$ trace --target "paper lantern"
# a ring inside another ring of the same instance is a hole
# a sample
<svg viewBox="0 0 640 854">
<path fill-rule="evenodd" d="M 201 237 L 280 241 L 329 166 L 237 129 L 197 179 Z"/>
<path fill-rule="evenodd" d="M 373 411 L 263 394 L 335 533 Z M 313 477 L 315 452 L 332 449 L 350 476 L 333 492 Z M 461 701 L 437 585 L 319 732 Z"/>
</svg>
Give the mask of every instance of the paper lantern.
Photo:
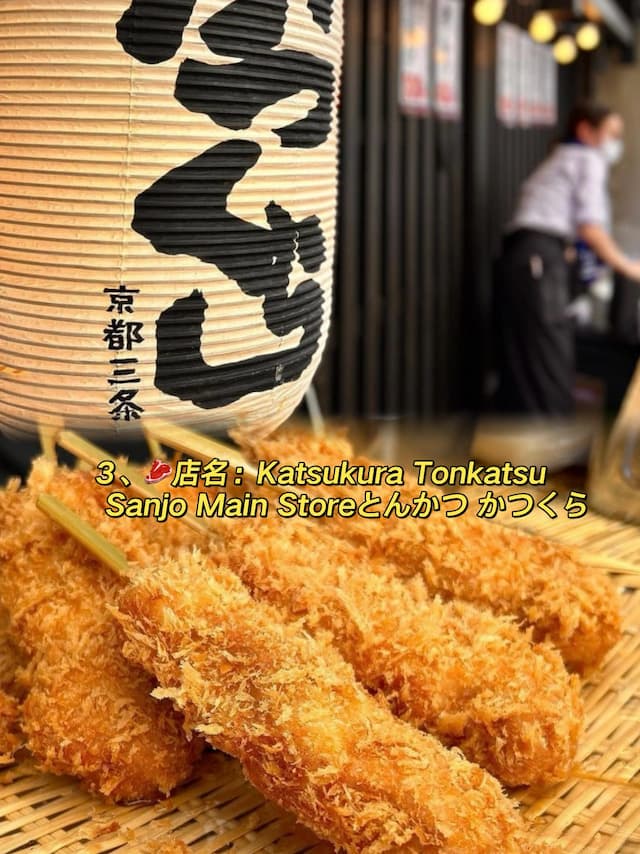
<svg viewBox="0 0 640 854">
<path fill-rule="evenodd" d="M 36 422 L 123 429 L 154 416 L 216 428 L 236 426 L 262 432 L 276 427 L 297 407 L 319 364 L 329 327 L 334 250 L 337 161 L 337 103 L 341 60 L 342 0 L 96 0 L 86 4 L 57 0 L 4 0 L 0 9 L 3 61 L 0 71 L 0 194 L 4 221 L 0 236 L 0 425 L 22 429 Z"/>
</svg>

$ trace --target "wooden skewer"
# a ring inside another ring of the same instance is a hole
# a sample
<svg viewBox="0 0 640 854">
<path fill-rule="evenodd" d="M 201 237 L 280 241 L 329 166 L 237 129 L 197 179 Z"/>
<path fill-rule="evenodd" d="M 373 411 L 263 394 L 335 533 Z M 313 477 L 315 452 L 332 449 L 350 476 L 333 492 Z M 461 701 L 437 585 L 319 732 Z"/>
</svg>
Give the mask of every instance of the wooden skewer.
<svg viewBox="0 0 640 854">
<path fill-rule="evenodd" d="M 631 789 L 640 793 L 640 783 L 633 780 L 628 780 L 623 778 L 611 777 L 608 774 L 600 775 L 586 771 L 579 767 L 571 773 L 571 778 L 621 787 Z"/>
<path fill-rule="evenodd" d="M 167 447 L 177 450 L 203 462 L 207 462 L 215 458 L 227 461 L 236 468 L 240 467 L 251 478 L 255 480 L 258 474 L 258 468 L 245 457 L 240 451 L 224 442 L 216 440 L 186 428 L 174 426 L 168 422 L 153 420 L 146 423 L 145 432 Z M 286 488 L 288 492 L 303 492 L 292 484 Z"/>
<path fill-rule="evenodd" d="M 38 497 L 36 504 L 39 510 L 60 526 L 102 563 L 123 578 L 130 578 L 129 564 L 123 552 L 101 535 L 90 525 L 82 519 L 57 499 L 49 495 L 44 494 Z"/>
<path fill-rule="evenodd" d="M 58 436 L 58 444 L 65 450 L 95 467 L 108 458 L 107 452 L 78 435 L 70 431 L 63 431 Z M 135 495 L 142 498 L 151 498 L 158 497 L 160 493 L 153 485 L 147 483 L 137 470 L 125 463 L 120 463 L 118 467 L 121 474 L 125 476 L 131 485 L 125 488 Z M 181 519 L 194 531 L 201 534 L 209 534 L 210 530 L 204 522 L 190 513 Z"/>
<path fill-rule="evenodd" d="M 60 431 L 57 437 L 57 444 L 72 455 L 94 467 L 103 461 L 110 458 L 108 452 L 95 445 L 72 431 Z M 150 497 L 153 493 L 142 477 L 124 463 L 120 467 L 121 473 L 131 480 L 132 484 L 142 497 Z"/>
<path fill-rule="evenodd" d="M 152 460 L 160 459 L 161 460 L 165 459 L 165 455 L 161 446 L 159 442 L 155 438 L 145 431 L 144 430 L 146 440 Z"/>
<path fill-rule="evenodd" d="M 258 472 L 257 468 L 247 460 L 240 452 L 224 443 L 210 438 L 180 426 L 176 426 L 164 421 L 154 419 L 146 422 L 145 427 L 146 434 L 162 444 L 188 454 L 194 458 L 206 462 L 214 458 L 221 458 L 228 461 L 232 465 L 243 468 L 248 475 L 255 478 Z"/>
<path fill-rule="evenodd" d="M 640 576 L 640 565 L 626 561 L 608 557 L 594 553 L 582 550 L 579 552 L 582 562 L 587 564 L 596 568 L 606 569 L 610 574 L 635 575 Z"/>
<path fill-rule="evenodd" d="M 57 462 L 56 447 L 56 440 L 59 430 L 49 425 L 40 424 L 38 428 L 38 432 L 43 456 L 48 460 L 52 462 Z"/>
<path fill-rule="evenodd" d="M 313 432 L 317 436 L 321 436 L 325 434 L 325 424 L 318 396 L 314 385 L 311 384 L 306 393 L 305 398 Z"/>
</svg>

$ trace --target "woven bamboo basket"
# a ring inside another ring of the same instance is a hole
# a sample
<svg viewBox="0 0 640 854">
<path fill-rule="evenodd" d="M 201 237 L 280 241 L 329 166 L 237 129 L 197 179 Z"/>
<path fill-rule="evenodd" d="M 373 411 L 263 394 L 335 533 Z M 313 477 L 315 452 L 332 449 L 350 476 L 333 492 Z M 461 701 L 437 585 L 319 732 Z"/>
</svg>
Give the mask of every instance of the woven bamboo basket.
<svg viewBox="0 0 640 854">
<path fill-rule="evenodd" d="M 258 432 L 276 428 L 299 404 L 319 363 L 329 328 L 335 234 L 337 171 L 337 111 L 342 45 L 342 0 L 86 0 L 3 0 L 0 6 L 0 203 L 4 211 L 0 250 L 0 427 L 30 432 L 35 423 L 126 431 L 151 415 L 221 429 L 234 425 Z"/>
<path fill-rule="evenodd" d="M 209 755 L 197 779 L 160 805 L 115 807 L 86 795 L 73 781 L 39 774 L 28 761 L 0 774 L 0 854 L 28 851 L 97 854 L 114 851 L 153 852 L 165 841 L 183 842 L 193 854 L 216 854 L 223 851 L 238 854 L 300 854 L 308 851 L 329 854 L 331 850 L 268 802 L 245 781 L 236 762 L 219 754 Z M 533 823 L 533 833 L 541 838 L 559 842 L 568 854 L 637 854 L 640 850 L 640 533 L 637 528 L 593 514 L 576 521 L 549 520 L 541 513 L 527 518 L 528 529 L 602 557 L 603 566 L 619 559 L 621 570 L 614 575 L 623 593 L 624 636 L 603 667 L 584 687 L 587 723 L 573 773 L 566 782 L 544 791 L 518 791 L 513 794 Z M 638 565 L 638 573 L 622 567 Z"/>
</svg>

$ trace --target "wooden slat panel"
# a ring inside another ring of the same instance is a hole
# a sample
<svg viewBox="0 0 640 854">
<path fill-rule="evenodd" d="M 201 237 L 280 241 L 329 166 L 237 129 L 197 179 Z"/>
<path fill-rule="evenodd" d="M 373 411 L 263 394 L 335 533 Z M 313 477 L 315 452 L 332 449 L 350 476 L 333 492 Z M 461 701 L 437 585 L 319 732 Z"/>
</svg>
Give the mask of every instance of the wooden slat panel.
<svg viewBox="0 0 640 854">
<path fill-rule="evenodd" d="M 386 0 L 367 0 L 367 19 L 365 119 L 366 161 L 363 220 L 364 238 L 364 274 L 361 286 L 361 344 L 364 357 L 363 364 L 362 411 L 367 415 L 376 415 L 380 410 L 382 377 L 381 372 L 383 354 L 381 346 L 382 334 L 382 285 L 384 272 L 383 265 L 385 232 L 384 225 L 384 173 L 385 95 L 386 58 L 385 54 Z"/>
<path fill-rule="evenodd" d="M 404 371 L 401 377 L 404 393 L 402 413 L 406 415 L 416 415 L 418 411 L 418 384 L 416 380 L 419 368 L 418 350 L 420 334 L 429 334 L 430 330 L 420 330 L 418 307 L 420 282 L 419 278 L 420 222 L 420 213 L 421 193 L 417 178 L 419 170 L 420 154 L 420 125 L 424 120 L 410 117 L 405 119 L 404 190 L 405 223 L 404 234 L 404 246 L 403 317 Z"/>
<path fill-rule="evenodd" d="M 387 34 L 387 101 L 385 165 L 385 257 L 383 290 L 385 294 L 384 309 L 384 348 L 383 355 L 384 391 L 382 410 L 386 413 L 401 412 L 401 386 L 398 380 L 401 370 L 401 356 L 402 324 L 405 310 L 402 289 L 402 236 L 405 222 L 402 204 L 403 195 L 402 180 L 403 125 L 398 103 L 399 71 L 399 47 L 397 35 L 399 24 L 399 0 L 391 0 L 388 5 Z"/>
<path fill-rule="evenodd" d="M 363 14 L 364 0 L 351 0 L 345 7 L 345 45 L 344 84 L 341 117 L 342 122 L 341 185 L 339 216 L 339 252 L 338 271 L 335 290 L 334 336 L 338 343 L 334 358 L 334 386 L 338 395 L 330 402 L 344 414 L 353 414 L 357 411 L 356 392 L 359 384 L 358 331 L 358 288 L 361 268 L 360 261 L 363 238 L 361 226 L 362 166 L 363 149 L 362 98 L 364 47 L 365 36 Z"/>
<path fill-rule="evenodd" d="M 495 29 L 476 26 L 467 3 L 465 61 L 465 108 L 462 122 L 443 123 L 433 117 L 421 118 L 402 115 L 398 107 L 399 0 L 350 0 L 346 10 L 345 81 L 342 109 L 342 177 L 338 264 L 333 332 L 322 375 L 320 388 L 325 409 L 345 415 L 430 415 L 473 408 L 482 403 L 482 392 L 492 361 L 492 262 L 500 248 L 502 229 L 511 216 L 522 181 L 544 157 L 558 130 L 549 128 L 505 129 L 495 118 Z M 578 66 L 561 71 L 560 112 L 563 123 L 582 72 Z M 524 27 L 528 8 L 509 3 L 509 20 Z"/>
</svg>

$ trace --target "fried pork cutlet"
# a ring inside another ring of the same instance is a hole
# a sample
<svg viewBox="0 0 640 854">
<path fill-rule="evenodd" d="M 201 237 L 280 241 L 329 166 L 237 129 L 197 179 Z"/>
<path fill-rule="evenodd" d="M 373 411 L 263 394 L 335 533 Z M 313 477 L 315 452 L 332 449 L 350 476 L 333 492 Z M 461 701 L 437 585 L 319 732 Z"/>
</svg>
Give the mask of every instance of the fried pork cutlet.
<svg viewBox="0 0 640 854">
<path fill-rule="evenodd" d="M 462 601 L 447 603 L 413 594 L 386 563 L 368 560 L 362 550 L 299 521 L 270 518 L 215 525 L 224 539 L 224 558 L 257 598 L 270 602 L 291 620 L 302 620 L 306 630 L 329 641 L 353 666 L 359 680 L 371 691 L 383 693 L 397 715 L 440 738 L 448 746 L 458 746 L 471 761 L 477 762 L 509 786 L 550 784 L 567 777 L 573 765 L 583 718 L 579 679 L 568 674 L 559 653 L 548 644 L 535 644 L 511 621 Z"/>
<path fill-rule="evenodd" d="M 0 495 L 0 564 L 0 603 L 9 611 L 11 636 L 30 661 L 26 669 L 28 690 L 22 706 L 22 728 L 27 746 L 43 771 L 76 776 L 91 790 L 117 801 L 151 801 L 166 795 L 190 777 L 203 745 L 185 732 L 182 719 L 167 702 L 158 702 L 150 696 L 156 684 L 148 674 L 126 661 L 121 652 L 122 638 L 116 621 L 108 611 L 122 585 L 111 573 L 86 556 L 85 552 L 35 508 L 35 499 L 54 478 L 58 470 L 44 462 L 37 463 L 28 488 L 20 491 L 15 484 Z"/>
<path fill-rule="evenodd" d="M 66 493 L 68 506 L 119 547 L 130 561 L 147 560 L 143 543 L 149 542 L 148 551 L 176 555 L 176 549 L 191 544 L 222 560 L 243 580 L 254 597 L 274 605 L 288 622 L 303 621 L 305 630 L 333 645 L 354 668 L 358 679 L 371 691 L 386 695 L 395 714 L 440 738 L 444 744 L 458 748 L 509 786 L 548 784 L 565 778 L 572 767 L 583 720 L 578 678 L 568 676 L 559 654 L 548 645 L 535 645 L 511 622 L 464 602 L 446 603 L 431 599 L 422 588 L 413 594 L 384 561 L 370 559 L 363 548 L 338 539 L 319 527 L 296 519 L 215 520 L 209 541 L 184 529 L 177 538 L 175 521 L 160 524 L 148 519 L 107 520 L 102 509 L 105 495 L 89 474 L 60 469 L 50 488 L 62 498 Z"/>
<path fill-rule="evenodd" d="M 523 626 L 532 627 L 535 641 L 548 640 L 556 646 L 571 669 L 584 674 L 597 667 L 619 638 L 621 623 L 618 595 L 606 574 L 582 563 L 573 550 L 538 537 L 534 537 L 468 516 L 452 519 L 435 516 L 425 519 L 392 517 L 378 522 L 356 516 L 351 519 L 329 518 L 321 520 L 338 537 L 364 545 L 373 557 L 383 557 L 395 565 L 397 574 L 401 578 L 421 577 L 430 595 L 471 602 L 502 615 L 514 615 Z M 298 431 L 283 431 L 277 436 L 258 441 L 244 440 L 244 450 L 252 460 L 277 460 L 284 464 L 295 464 L 301 461 L 316 465 L 333 465 L 347 459 L 355 465 L 373 465 L 372 461 L 356 455 L 346 440 L 315 436 Z M 317 494 L 362 496 L 365 490 L 356 487 L 323 486 L 305 487 L 305 491 Z M 405 499 L 420 491 L 416 482 L 405 485 Z M 376 487 L 374 491 L 384 496 L 385 489 Z"/>
<path fill-rule="evenodd" d="M 125 655 L 157 678 L 161 687 L 155 694 L 174 703 L 190 727 L 204 735 L 212 745 L 239 759 L 247 777 L 263 794 L 335 846 L 351 854 L 398 852 L 487 854 L 541 851 L 528 837 L 518 813 L 490 775 L 455 752 L 448 751 L 437 740 L 400 721 L 356 683 L 351 667 L 330 649 L 285 621 L 268 605 L 254 601 L 234 572 L 196 553 L 185 552 L 177 559 L 164 560 L 154 569 L 132 568 L 132 584 L 120 598 L 120 619 L 126 636 Z"/>
</svg>

